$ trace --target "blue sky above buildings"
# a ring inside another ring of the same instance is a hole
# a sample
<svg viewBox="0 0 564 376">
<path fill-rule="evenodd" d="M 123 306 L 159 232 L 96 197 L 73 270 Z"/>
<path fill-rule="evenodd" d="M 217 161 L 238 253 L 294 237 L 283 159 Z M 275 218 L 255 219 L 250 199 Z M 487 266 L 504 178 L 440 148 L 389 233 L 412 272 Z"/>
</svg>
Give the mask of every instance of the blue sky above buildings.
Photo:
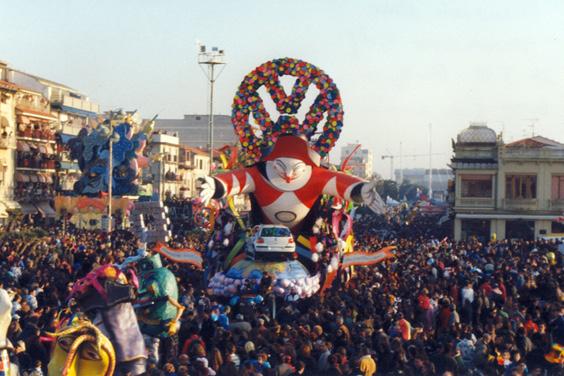
<svg viewBox="0 0 564 376">
<path fill-rule="evenodd" d="M 216 109 L 218 113 L 229 114 L 232 97 L 242 77 L 256 66 L 269 59 L 288 56 L 307 60 L 325 70 L 340 87 L 346 114 L 340 145 L 358 140 L 375 152 L 378 172 L 388 175 L 389 165 L 378 158 L 382 154 L 398 154 L 401 139 L 405 155 L 427 153 L 428 123 L 433 124 L 434 151 L 443 155 L 433 157 L 435 167 L 443 167 L 450 157 L 450 140 L 471 121 L 485 121 L 511 141 L 531 134 L 530 124 L 536 122 L 536 132 L 564 143 L 564 1 L 293 1 L 62 1 L 3 1 L 0 13 L 0 58 L 16 68 L 67 84 L 84 92 L 105 109 L 113 107 L 138 108 L 146 118 L 158 112 L 162 118 L 180 117 L 185 113 L 205 113 L 207 109 L 207 83 L 196 61 L 196 40 L 225 49 L 229 63 L 217 84 Z M 426 158 L 406 159 L 404 165 L 427 166 Z"/>
</svg>

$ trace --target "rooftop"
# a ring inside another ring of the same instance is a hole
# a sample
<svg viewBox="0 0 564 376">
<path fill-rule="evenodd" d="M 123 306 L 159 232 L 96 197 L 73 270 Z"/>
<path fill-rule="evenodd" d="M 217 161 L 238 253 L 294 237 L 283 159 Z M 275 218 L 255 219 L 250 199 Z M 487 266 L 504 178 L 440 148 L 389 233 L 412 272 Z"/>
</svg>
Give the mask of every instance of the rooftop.
<svg viewBox="0 0 564 376">
<path fill-rule="evenodd" d="M 546 147 L 557 148 L 564 148 L 564 144 L 548 138 L 541 136 L 535 136 L 523 139 L 507 144 L 506 147 L 511 148 L 542 148 Z"/>
<path fill-rule="evenodd" d="M 494 130 L 490 128 L 484 123 L 471 123 L 469 127 L 465 129 L 457 135 L 457 142 L 463 144 L 496 144 L 497 140 L 497 136 Z"/>
</svg>

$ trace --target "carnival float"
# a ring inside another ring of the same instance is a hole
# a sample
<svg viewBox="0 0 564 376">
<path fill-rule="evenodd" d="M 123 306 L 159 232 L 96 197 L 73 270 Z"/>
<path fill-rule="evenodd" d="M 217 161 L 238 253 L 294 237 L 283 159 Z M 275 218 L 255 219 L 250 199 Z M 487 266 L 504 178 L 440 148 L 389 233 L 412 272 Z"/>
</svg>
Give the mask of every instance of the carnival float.
<svg viewBox="0 0 564 376">
<path fill-rule="evenodd" d="M 355 205 L 364 205 L 377 213 L 384 212 L 384 204 L 376 191 L 376 181 L 369 182 L 331 167 L 327 161 L 329 153 L 338 139 L 343 125 L 343 108 L 339 91 L 332 79 L 318 67 L 304 61 L 288 58 L 282 58 L 266 62 L 255 69 L 244 78 L 234 98 L 232 109 L 232 123 L 240 141 L 242 167 L 205 178 L 201 185 L 201 197 L 205 203 L 215 200 L 228 201 L 235 195 L 248 194 L 252 203 L 250 226 L 240 224 L 238 231 L 225 228 L 233 221 L 220 221 L 210 243 L 210 249 L 216 244 L 232 245 L 222 265 L 217 265 L 208 285 L 210 294 L 227 297 L 254 296 L 271 289 L 276 296 L 292 300 L 309 297 L 330 285 L 339 269 L 357 265 L 373 264 L 394 256 L 391 248 L 372 253 L 353 250 L 354 238 L 352 227 Z M 297 114 L 311 86 L 319 92 L 300 122 Z M 269 94 L 280 116 L 276 119 L 269 114 L 259 93 L 262 88 Z M 280 79 L 284 75 L 296 79 L 289 96 L 285 91 Z"/>
</svg>

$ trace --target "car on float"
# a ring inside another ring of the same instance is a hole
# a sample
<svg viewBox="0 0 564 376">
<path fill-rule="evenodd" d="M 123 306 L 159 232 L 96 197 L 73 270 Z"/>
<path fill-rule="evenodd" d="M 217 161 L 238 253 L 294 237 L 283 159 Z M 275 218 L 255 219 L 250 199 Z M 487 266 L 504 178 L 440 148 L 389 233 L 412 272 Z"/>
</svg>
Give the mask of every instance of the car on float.
<svg viewBox="0 0 564 376">
<path fill-rule="evenodd" d="M 247 252 L 251 259 L 274 258 L 281 256 L 283 257 L 295 254 L 296 247 L 294 239 L 292 234 L 288 227 L 281 225 L 258 225 L 253 228 L 249 243 L 247 248 Z"/>
</svg>

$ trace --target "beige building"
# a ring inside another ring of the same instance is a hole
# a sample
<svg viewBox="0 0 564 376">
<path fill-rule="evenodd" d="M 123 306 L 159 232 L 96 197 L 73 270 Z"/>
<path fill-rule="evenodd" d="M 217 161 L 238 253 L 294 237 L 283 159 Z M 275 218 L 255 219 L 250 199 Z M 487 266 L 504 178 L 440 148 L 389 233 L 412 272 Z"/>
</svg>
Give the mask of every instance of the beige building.
<svg viewBox="0 0 564 376">
<path fill-rule="evenodd" d="M 360 148 L 351 156 L 351 153 L 357 148 L 358 144 L 352 144 L 350 143 L 345 146 L 341 148 L 341 165 L 344 160 L 350 156 L 347 166 L 350 168 L 353 175 L 366 179 L 368 179 L 372 177 L 374 173 L 374 167 L 373 156 L 372 152 L 368 149 L 364 149 Z"/>
<path fill-rule="evenodd" d="M 181 184 L 179 197 L 184 198 L 193 198 L 198 196 L 197 187 L 198 185 L 197 180 L 209 174 L 209 153 L 201 149 L 183 145 L 180 146 L 179 167 L 179 173 Z"/>
<path fill-rule="evenodd" d="M 15 183 L 14 179 L 15 175 L 16 132 L 15 107 L 15 99 L 18 87 L 14 84 L 7 81 L 7 65 L 0 61 L 0 221 L 6 220 L 9 210 L 19 209 L 19 204 L 15 201 L 14 192 Z"/>
<path fill-rule="evenodd" d="M 455 215 L 454 230 L 455 239 L 462 240 L 475 236 L 483 240 L 489 239 L 495 235 L 496 239 L 517 238 L 534 239 L 544 237 L 564 237 L 564 226 L 561 222 L 564 209 L 564 144 L 539 136 L 528 138 L 507 144 L 491 129 L 484 124 L 473 124 L 458 135 L 456 141 L 453 145 L 454 153 L 451 166 L 455 175 L 454 194 L 454 211 Z"/>
<path fill-rule="evenodd" d="M 146 172 L 151 175 L 153 184 L 153 192 L 161 201 L 168 196 L 178 196 L 180 191 L 179 160 L 179 139 L 176 133 L 167 133 L 160 131 L 156 131 L 151 138 L 148 147 L 148 154 L 152 162 Z"/>
</svg>

